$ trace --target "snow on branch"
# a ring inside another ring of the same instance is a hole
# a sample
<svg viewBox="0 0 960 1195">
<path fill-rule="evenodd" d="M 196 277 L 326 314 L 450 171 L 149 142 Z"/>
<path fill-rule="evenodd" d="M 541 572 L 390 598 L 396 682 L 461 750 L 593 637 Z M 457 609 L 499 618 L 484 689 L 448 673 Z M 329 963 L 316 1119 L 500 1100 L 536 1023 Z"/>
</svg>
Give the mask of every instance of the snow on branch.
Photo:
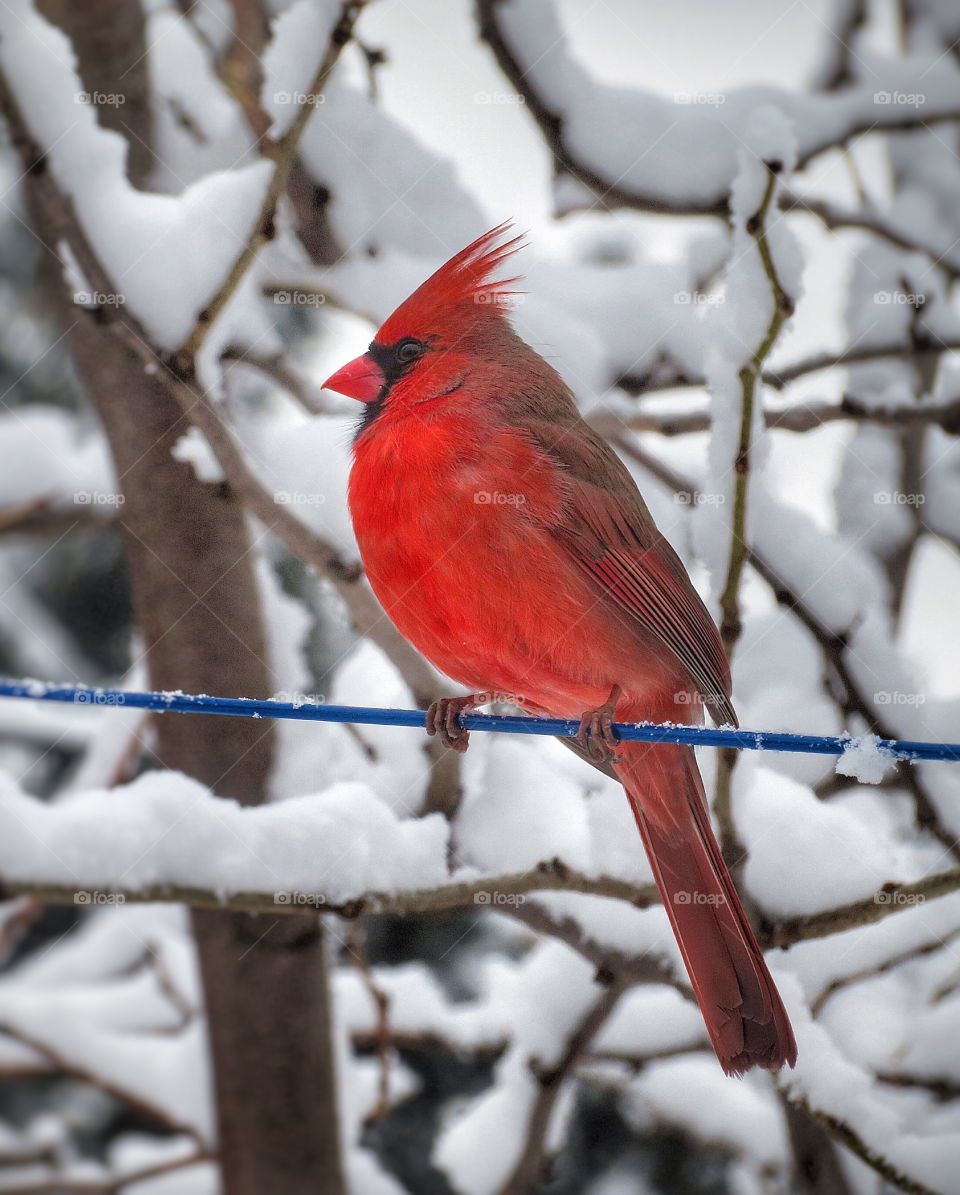
<svg viewBox="0 0 960 1195">
<path fill-rule="evenodd" d="M 0 812 L 9 830 L 0 844 L 0 891 L 4 898 L 29 895 L 47 902 L 82 907 L 177 901 L 198 908 L 218 908 L 280 915 L 308 908 L 349 918 L 368 914 L 438 912 L 458 908 L 501 909 L 532 923 L 547 915 L 550 932 L 562 935 L 560 922 L 549 923 L 549 906 L 545 913 L 525 904 L 527 896 L 548 891 L 616 900 L 643 911 L 659 902 L 654 885 L 632 882 L 614 875 L 585 873 L 561 858 L 543 860 L 509 874 L 462 866 L 450 872 L 451 826 L 439 813 L 418 819 L 399 818 L 362 783 L 340 783 L 316 795 L 306 795 L 254 809 L 212 796 L 199 784 L 176 773 L 152 772 L 119 789 L 72 794 L 68 800 L 50 807 L 7 786 L 0 792 Z M 859 883 L 869 896 L 798 917 L 776 917 L 772 907 L 761 913 L 767 926 L 759 934 L 764 945 L 780 948 L 864 926 L 960 889 L 960 869 L 947 870 L 910 881 L 879 882 L 870 892 L 871 879 Z M 577 932 L 567 944 L 592 957 Z"/>
<path fill-rule="evenodd" d="M 345 0 L 325 40 L 311 24 L 309 44 L 323 48 L 321 59 L 305 91 L 295 86 L 297 102 L 289 104 L 284 111 L 285 120 L 275 119 L 270 135 L 261 142 L 260 149 L 274 164 L 252 230 L 217 292 L 198 314 L 196 324 L 172 357 L 171 363 L 181 376 L 192 376 L 194 364 L 210 330 L 243 281 L 262 247 L 275 236 L 278 204 L 285 193 L 299 143 L 309 120 L 316 110 L 325 85 L 352 33 L 366 0 Z M 285 51 L 294 48 L 286 45 L 291 16 L 309 13 L 309 8 L 301 5 L 283 20 L 267 64 L 268 73 L 275 87 L 281 83 L 272 73 L 274 58 L 283 59 Z M 289 32 L 295 37 L 299 31 L 295 28 Z"/>
<path fill-rule="evenodd" d="M 490 47 L 501 69 L 537 122 L 562 174 L 576 185 L 572 193 L 558 182 L 558 199 L 569 210 L 598 201 L 606 208 L 620 206 L 671 214 L 727 214 L 729 189 L 736 173 L 738 152 L 753 112 L 763 105 L 777 108 L 798 134 L 797 168 L 867 132 L 916 128 L 960 118 L 960 74 L 952 62 L 873 61 L 869 78 L 829 93 L 802 94 L 770 87 L 749 87 L 723 94 L 712 102 L 684 93 L 665 98 L 649 92 L 610 87 L 592 76 L 572 57 L 552 0 L 477 0 L 480 35 Z M 890 103 L 890 95 L 915 95 L 917 67 L 923 71 L 923 94 L 911 103 Z"/>
</svg>

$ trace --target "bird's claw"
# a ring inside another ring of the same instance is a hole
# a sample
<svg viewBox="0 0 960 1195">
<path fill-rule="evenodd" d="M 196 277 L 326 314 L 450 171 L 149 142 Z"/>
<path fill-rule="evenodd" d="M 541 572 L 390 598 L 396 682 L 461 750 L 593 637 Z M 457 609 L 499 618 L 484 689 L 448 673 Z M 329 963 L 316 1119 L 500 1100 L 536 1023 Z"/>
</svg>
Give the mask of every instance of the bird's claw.
<svg viewBox="0 0 960 1195">
<path fill-rule="evenodd" d="M 616 704 L 621 692 L 619 687 L 615 686 L 608 700 L 597 709 L 586 711 L 581 718 L 576 740 L 592 759 L 601 764 L 617 762 L 620 757 L 620 741 L 613 727 L 613 722 Z"/>
<path fill-rule="evenodd" d="M 460 715 L 495 701 L 509 701 L 513 704 L 521 704 L 521 699 L 497 692 L 480 692 L 464 696 L 442 698 L 435 701 L 429 706 L 426 716 L 426 729 L 428 736 L 438 736 L 445 747 L 462 754 L 468 749 L 470 736 L 468 730 L 460 723 Z"/>
<path fill-rule="evenodd" d="M 468 698 L 453 697 L 439 699 L 431 704 L 426 714 L 426 726 L 427 734 L 432 737 L 438 735 L 444 746 L 461 754 L 465 752 L 469 745 L 469 732 L 459 724 L 459 715 L 473 704 Z"/>
</svg>

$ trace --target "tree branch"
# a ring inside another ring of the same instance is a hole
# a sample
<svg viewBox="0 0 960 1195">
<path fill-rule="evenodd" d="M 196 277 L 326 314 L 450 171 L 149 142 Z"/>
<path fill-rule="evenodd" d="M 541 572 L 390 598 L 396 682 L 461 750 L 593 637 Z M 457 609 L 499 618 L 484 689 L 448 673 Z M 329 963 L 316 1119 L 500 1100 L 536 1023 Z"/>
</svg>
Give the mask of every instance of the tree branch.
<svg viewBox="0 0 960 1195">
<path fill-rule="evenodd" d="M 534 85 L 530 70 L 520 61 L 499 18 L 498 10 L 503 0 L 475 0 L 479 37 L 488 45 L 499 68 L 517 94 L 523 96 L 525 109 L 530 113 L 553 157 L 555 172 L 573 178 L 594 194 L 594 205 L 608 210 L 624 208 L 659 214 L 727 217 L 730 203 L 726 194 L 714 200 L 668 200 L 657 194 L 628 188 L 617 179 L 601 175 L 576 154 L 565 138 L 563 115 L 554 111 Z M 843 147 L 857 137 L 870 132 L 900 132 L 960 119 L 960 110 L 931 113 L 920 111 L 908 118 L 891 106 L 873 113 L 869 120 L 851 119 L 844 128 L 826 135 L 808 147 L 798 160 L 797 169 L 801 169 L 827 151 Z"/>
<path fill-rule="evenodd" d="M 952 279 L 960 277 L 960 266 L 950 256 L 953 245 L 940 246 L 912 239 L 886 220 L 879 213 L 854 209 L 844 209 L 826 200 L 815 198 L 806 198 L 792 191 L 785 191 L 780 198 L 780 209 L 786 212 L 804 212 L 818 218 L 824 226 L 832 231 L 840 229 L 852 229 L 872 233 L 895 247 L 911 253 L 926 253 L 932 260 L 934 265 Z"/>
<path fill-rule="evenodd" d="M 852 347 L 836 352 L 823 352 L 800 360 L 779 370 L 765 370 L 762 375 L 764 385 L 779 391 L 800 378 L 825 370 L 892 359 L 915 359 L 927 357 L 937 357 L 948 352 L 960 352 L 960 339 L 925 341 L 918 344 L 901 341 L 893 343 Z M 655 375 L 621 374 L 614 381 L 614 385 L 635 396 L 671 390 L 693 388 L 702 389 L 707 385 L 704 377 L 693 377 L 676 371 L 672 373 L 661 371 Z"/>
<path fill-rule="evenodd" d="M 195 326 L 175 355 L 178 373 L 189 372 L 211 328 L 237 290 L 264 244 L 273 239 L 276 233 L 275 223 L 279 202 L 287 187 L 300 139 L 316 106 L 313 102 L 299 105 L 294 119 L 280 138 L 275 141 L 267 137 L 261 143 L 262 152 L 274 161 L 274 167 L 255 222 L 247 241 L 217 292 L 198 315 Z M 356 21 L 365 5 L 367 0 L 345 0 L 309 92 L 311 98 L 321 95 L 324 87 L 344 48 L 351 38 Z"/>
<path fill-rule="evenodd" d="M 311 908 L 352 919 L 363 915 L 438 912 L 473 906 L 482 911 L 513 912 L 529 893 L 553 890 L 584 893 L 623 900 L 640 909 L 660 903 L 655 885 L 635 885 L 612 876 L 589 877 L 554 859 L 541 862 L 527 871 L 452 881 L 433 888 L 396 893 L 370 892 L 347 900 L 323 891 L 301 892 L 238 891 L 227 895 L 203 887 L 164 883 L 104 889 L 110 904 L 133 903 L 182 903 L 192 907 L 250 913 L 295 914 Z M 79 892 L 99 891 L 95 886 L 0 879 L 0 900 L 29 895 L 49 904 L 83 906 L 87 901 L 77 899 Z"/>
<path fill-rule="evenodd" d="M 883 885 L 870 897 L 815 914 L 778 920 L 763 928 L 760 938 L 763 945 L 768 948 L 778 947 L 784 949 L 801 942 L 817 939 L 879 922 L 899 910 L 913 907 L 926 901 L 960 891 L 960 868 L 953 868 L 910 883 L 889 882 Z"/>
<path fill-rule="evenodd" d="M 864 1162 L 887 1182 L 907 1195 L 943 1195 L 901 1171 L 886 1158 L 867 1145 L 859 1134 L 849 1123 L 821 1110 L 814 1108 L 804 1099 L 791 1099 L 793 1103 L 801 1108 L 828 1132 L 832 1137 Z"/>
<path fill-rule="evenodd" d="M 531 1059 L 529 1064 L 539 1083 L 539 1088 L 529 1115 L 523 1149 L 514 1169 L 501 1188 L 500 1195 L 527 1195 L 538 1187 L 544 1164 L 544 1157 L 550 1120 L 564 1085 L 571 1076 L 583 1054 L 615 1009 L 621 998 L 630 985 L 628 981 L 618 980 L 603 988 L 570 1033 L 559 1061 L 547 1070 Z"/>
<path fill-rule="evenodd" d="M 834 422 L 850 421 L 894 428 L 914 426 L 939 426 L 950 435 L 960 435 L 960 399 L 938 404 L 884 407 L 873 407 L 850 395 L 844 395 L 840 402 L 820 401 L 802 402 L 780 410 L 765 410 L 762 415 L 767 429 L 805 433 Z M 711 416 L 708 409 L 695 411 L 658 413 L 641 411 L 622 419 L 611 413 L 600 412 L 589 420 L 602 435 L 614 436 L 625 427 L 636 432 L 656 433 L 669 438 L 710 430 Z"/>
<path fill-rule="evenodd" d="M 849 636 L 830 629 L 754 547 L 748 547 L 749 564 L 770 587 L 778 603 L 792 612 L 820 645 L 828 676 L 834 677 L 843 690 L 842 703 L 846 714 L 855 713 L 862 718 L 869 730 L 883 738 L 896 739 L 899 735 L 895 728 L 878 714 L 874 705 L 862 691 L 847 662 Z M 942 824 L 918 767 L 900 761 L 897 766 L 898 780 L 910 793 L 915 803 L 917 826 L 931 833 L 955 859 L 960 860 L 960 847 L 955 836 Z M 689 502 L 696 501 L 697 490 L 692 482 L 624 436 L 619 434 L 611 441 L 618 451 L 634 461 L 664 485 Z"/>
<path fill-rule="evenodd" d="M 187 1157 L 168 1160 L 148 1165 L 136 1170 L 99 1178 L 70 1178 L 69 1171 L 55 1170 L 47 1177 L 25 1179 L 16 1189 L 18 1195 L 119 1195 L 136 1184 L 177 1172 L 199 1164 L 217 1161 L 216 1155 L 205 1151 L 198 1151 Z"/>
<path fill-rule="evenodd" d="M 315 388 L 310 380 L 288 363 L 284 355 L 266 357 L 238 348 L 229 348 L 221 358 L 224 362 L 248 367 L 269 378 L 288 392 L 308 415 L 327 415 L 336 413 L 331 404 L 324 399 L 320 390 Z"/>
<path fill-rule="evenodd" d="M 746 222 L 746 231 L 754 239 L 770 291 L 772 308 L 766 332 L 747 363 L 739 372 L 741 392 L 739 440 L 733 465 L 734 487 L 730 550 L 725 582 L 719 598 L 721 616 L 720 633 L 726 657 L 732 667 L 734 653 L 742 631 L 739 593 L 742 574 L 749 555 L 746 527 L 752 453 L 753 427 L 759 380 L 764 365 L 786 321 L 794 310 L 794 303 L 780 281 L 767 236 L 767 219 L 776 193 L 777 173 L 769 164 L 765 164 L 767 172 L 766 185 L 759 208 Z M 737 835 L 732 812 L 732 776 L 739 756 L 736 751 L 725 749 L 718 753 L 714 808 L 720 829 L 721 848 L 731 865 L 744 859 L 744 852 Z"/>
</svg>

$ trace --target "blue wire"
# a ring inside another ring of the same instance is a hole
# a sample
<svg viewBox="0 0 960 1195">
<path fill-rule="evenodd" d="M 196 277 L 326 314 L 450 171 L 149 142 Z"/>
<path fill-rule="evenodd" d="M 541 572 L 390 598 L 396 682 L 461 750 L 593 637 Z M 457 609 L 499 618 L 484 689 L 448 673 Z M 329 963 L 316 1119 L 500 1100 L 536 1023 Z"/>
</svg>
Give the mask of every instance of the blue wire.
<svg viewBox="0 0 960 1195">
<path fill-rule="evenodd" d="M 112 689 L 53 685 L 34 681 L 0 680 L 0 697 L 76 704 L 145 709 L 162 712 L 426 728 L 424 711 L 350 706 L 340 706 L 176 693 L 130 692 Z M 750 750 L 840 755 L 854 742 L 850 736 L 820 736 L 779 732 L 739 730 L 667 724 L 616 724 L 615 729 L 621 740 L 657 743 L 676 743 Z M 573 737 L 578 731 L 579 721 L 470 713 L 462 715 L 459 722 L 468 730 Z M 876 745 L 896 760 L 960 761 L 960 744 L 880 739 Z"/>
</svg>

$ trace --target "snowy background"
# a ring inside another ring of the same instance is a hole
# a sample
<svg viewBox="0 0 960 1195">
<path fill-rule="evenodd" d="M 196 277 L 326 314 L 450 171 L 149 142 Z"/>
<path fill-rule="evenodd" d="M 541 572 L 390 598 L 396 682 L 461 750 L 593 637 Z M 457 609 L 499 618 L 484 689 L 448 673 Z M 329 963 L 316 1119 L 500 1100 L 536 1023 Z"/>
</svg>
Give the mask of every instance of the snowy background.
<svg viewBox="0 0 960 1195">
<path fill-rule="evenodd" d="M 7 0 L 0 7 L 0 96 L 10 135 L 0 158 L 0 671 L 50 681 L 145 688 L 152 678 L 127 581 L 128 494 L 67 343 L 95 321 L 185 405 L 173 453 L 211 487 L 226 482 L 248 511 L 251 567 L 264 621 L 269 691 L 282 699 L 412 707 L 449 685 L 412 661 L 371 611 L 344 502 L 354 404 L 319 389 L 319 380 L 364 348 L 379 320 L 453 251 L 508 217 L 529 232 L 515 326 L 565 376 L 587 416 L 612 439 L 716 616 L 733 561 L 733 509 L 745 503 L 748 550 L 735 594 L 744 629 L 733 644 L 735 705 L 746 728 L 960 741 L 960 371 L 959 15 L 950 1 L 650 4 L 537 0 L 369 5 L 339 57 L 330 34 L 347 7 L 330 0 L 273 1 L 263 46 L 237 35 L 255 3 L 142 1 L 142 44 L 101 93 L 85 87 L 71 42 L 42 3 Z M 945 763 L 893 768 L 813 756 L 744 755 L 717 817 L 798 1033 L 796 1071 L 725 1080 L 710 1049 L 622 792 L 550 740 L 478 735 L 462 764 L 424 752 L 425 737 L 407 730 L 280 723 L 273 744 L 267 805 L 252 809 L 158 764 L 155 722 L 130 708 L 1 703 L 0 718 L 0 1190 L 210 1194 L 218 1189 L 215 1107 L 202 991 L 185 901 L 265 911 L 265 926 L 290 909 L 325 909 L 340 1130 L 348 1187 L 355 1195 L 698 1192 L 960 1190 L 960 772 Z M 756 363 L 749 474 L 733 469 L 750 362 Z M 150 146 L 124 118 L 132 79 L 149 89 Z M 701 753 L 707 791 L 722 790 L 714 753 Z M 40 211 L 51 195 L 65 216 L 52 237 Z"/>
</svg>

